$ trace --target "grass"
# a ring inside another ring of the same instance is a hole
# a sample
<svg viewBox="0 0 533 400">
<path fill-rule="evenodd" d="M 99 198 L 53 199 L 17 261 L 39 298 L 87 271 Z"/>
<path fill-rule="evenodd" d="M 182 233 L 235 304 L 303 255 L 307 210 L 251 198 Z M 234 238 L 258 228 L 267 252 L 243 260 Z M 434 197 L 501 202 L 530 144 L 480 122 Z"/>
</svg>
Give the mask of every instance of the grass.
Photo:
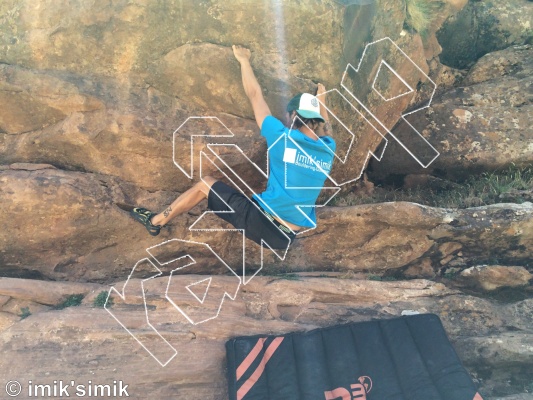
<svg viewBox="0 0 533 400">
<path fill-rule="evenodd" d="M 425 35 L 438 14 L 443 9 L 444 3 L 440 0 L 406 0 L 406 19 L 405 24 L 415 30 L 422 35 Z"/>
<path fill-rule="evenodd" d="M 95 298 L 93 302 L 94 307 L 100 308 L 104 308 L 108 296 L 108 292 L 106 291 L 101 291 Z M 110 297 L 108 302 L 108 306 L 112 306 L 113 302 L 113 301 L 112 297 Z"/>
<path fill-rule="evenodd" d="M 79 306 L 83 300 L 84 296 L 83 294 L 75 294 L 69 296 L 61 303 L 55 306 L 54 308 L 60 310 L 69 307 L 75 306 Z"/>
<path fill-rule="evenodd" d="M 397 281 L 397 278 L 396 278 L 392 276 L 385 276 L 385 277 L 377 275 L 370 274 L 367 276 L 367 280 L 378 281 L 389 282 L 393 281 Z"/>
<path fill-rule="evenodd" d="M 21 310 L 21 314 L 19 315 L 21 319 L 22 320 L 30 316 L 31 314 L 29 307 L 22 307 Z"/>
<path fill-rule="evenodd" d="M 456 279 L 459 274 L 459 270 L 455 269 L 448 269 L 443 275 L 443 277 L 449 280 L 453 280 Z"/>
<path fill-rule="evenodd" d="M 512 202 L 521 203 L 520 195 L 513 199 L 512 191 L 524 191 L 533 190 L 533 167 L 518 169 L 513 167 L 498 172 L 484 173 L 480 176 L 472 177 L 461 183 L 457 183 L 445 181 L 441 188 L 419 186 L 413 189 L 400 189 L 376 187 L 374 193 L 370 196 L 361 196 L 350 194 L 332 200 L 331 205 L 346 206 L 395 201 L 408 201 L 435 207 L 452 208 L 466 208 L 506 202 Z"/>
<path fill-rule="evenodd" d="M 275 274 L 271 275 L 273 276 L 280 279 L 289 280 L 301 280 L 301 277 L 298 275 L 294 273 L 277 273 L 279 274 Z"/>
</svg>

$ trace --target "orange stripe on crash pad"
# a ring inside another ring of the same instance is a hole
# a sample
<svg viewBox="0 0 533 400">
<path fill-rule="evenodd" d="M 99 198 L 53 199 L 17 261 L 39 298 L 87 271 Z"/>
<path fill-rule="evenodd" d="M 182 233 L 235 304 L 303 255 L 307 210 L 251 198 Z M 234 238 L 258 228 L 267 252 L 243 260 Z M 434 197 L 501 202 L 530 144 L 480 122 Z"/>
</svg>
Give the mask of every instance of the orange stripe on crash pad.
<svg viewBox="0 0 533 400">
<path fill-rule="evenodd" d="M 476 394 L 473 399 L 474 400 L 483 400 L 483 399 L 479 393 L 476 393 Z"/>
<path fill-rule="evenodd" d="M 236 371 L 236 379 L 239 380 L 246 371 L 257 357 L 263 347 L 266 338 L 260 338 L 254 347 L 242 362 L 239 366 Z"/>
<path fill-rule="evenodd" d="M 250 377 L 240 388 L 237 392 L 237 400 L 242 400 L 243 398 L 259 379 L 263 372 L 267 363 L 271 357 L 277 349 L 285 337 L 276 337 L 270 344 L 266 350 L 263 357 L 261 361 L 256 369 Z"/>
</svg>

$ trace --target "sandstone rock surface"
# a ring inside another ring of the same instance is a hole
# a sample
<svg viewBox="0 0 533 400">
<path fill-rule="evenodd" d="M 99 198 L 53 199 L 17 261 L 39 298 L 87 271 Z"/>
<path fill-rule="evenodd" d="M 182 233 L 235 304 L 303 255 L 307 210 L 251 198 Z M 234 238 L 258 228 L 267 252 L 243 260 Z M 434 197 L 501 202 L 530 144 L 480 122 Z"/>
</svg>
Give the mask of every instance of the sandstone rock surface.
<svg viewBox="0 0 533 400">
<path fill-rule="evenodd" d="M 464 69 L 469 67 L 481 57 L 488 53 L 504 49 L 511 45 L 521 45 L 527 42 L 531 44 L 533 21 L 533 4 L 527 1 L 517 0 L 509 0 L 504 2 L 488 1 L 470 1 L 460 12 L 448 19 L 438 33 L 437 37 L 443 48 L 440 58 L 443 63 L 452 67 Z"/>
<path fill-rule="evenodd" d="M 85 301 L 81 306 L 39 312 L 0 330 L 0 348 L 5 357 L 0 358 L 0 369 L 12 379 L 46 383 L 61 379 L 81 383 L 90 381 L 106 384 L 121 380 L 128 385 L 130 397 L 135 399 L 154 398 L 222 399 L 227 397 L 225 374 L 225 341 L 234 336 L 266 333 L 273 334 L 304 330 L 341 323 L 399 316 L 405 310 L 435 313 L 439 315 L 459 355 L 478 384 L 485 399 L 492 399 L 518 393 L 508 386 L 510 372 L 518 385 L 525 385 L 533 362 L 530 352 L 525 350 L 533 334 L 532 328 L 514 324 L 521 318 L 513 309 L 532 314 L 531 301 L 505 305 L 462 294 L 441 284 L 422 280 L 399 282 L 382 282 L 327 278 L 302 278 L 298 280 L 286 280 L 279 277 L 257 277 L 241 289 L 234 301 L 226 301 L 218 318 L 198 325 L 191 325 L 163 296 L 169 277 L 160 277 L 146 282 L 149 295 L 146 299 L 151 323 L 179 353 L 166 367 L 162 367 L 138 342 L 103 309 L 93 307 L 91 301 Z M 155 349 L 155 356 L 168 356 L 162 348 L 160 338 L 146 323 L 144 301 L 137 290 L 140 280 L 130 280 L 125 302 L 118 301 L 110 309 L 147 348 Z M 64 290 L 71 283 L 50 283 L 50 287 L 35 288 L 36 299 L 47 295 L 42 291 Z M 182 297 L 176 300 L 181 308 L 194 307 L 195 299 Z M 89 297 L 108 287 L 102 286 L 85 292 Z M 215 285 L 224 285 L 232 278 L 220 276 Z M 27 283 L 9 279 L 8 284 L 24 287 Z M 0 295 L 10 286 L 1 280 Z M 172 278 L 185 282 L 192 276 Z M 123 287 L 124 281 L 113 285 L 119 289 Z M 21 292 L 6 295 L 18 296 Z"/>
<path fill-rule="evenodd" d="M 531 163 L 531 46 L 516 47 L 486 55 L 468 73 L 441 64 L 437 58 L 442 46 L 445 61 L 457 39 L 436 40 L 475 13 L 483 28 L 477 32 L 475 59 L 487 50 L 486 38 L 495 38 L 491 48 L 526 41 L 529 3 L 519 0 L 497 3 L 450 0 L 425 36 L 405 27 L 406 9 L 404 1 L 339 2 L 334 0 L 266 2 L 171 0 L 161 2 L 117 0 L 112 2 L 3 0 L 0 4 L 0 265 L 0 377 L 51 384 L 54 380 L 106 383 L 122 379 L 135 399 L 226 399 L 224 342 L 233 336 L 297 331 L 352 321 L 396 317 L 404 311 L 437 313 L 485 399 L 530 400 L 533 322 L 532 285 L 527 283 L 533 244 L 533 204 L 503 204 L 463 210 L 438 209 L 410 203 L 391 203 L 318 210 L 319 228 L 300 236 L 283 261 L 267 252 L 264 267 L 246 286 L 240 286 L 235 301 L 226 301 L 219 318 L 194 326 L 163 297 L 174 263 L 159 265 L 161 274 L 154 278 L 154 255 L 175 258 L 194 250 L 197 262 L 171 278 L 179 287 L 212 276 L 214 289 L 235 288 L 236 276 L 214 264 L 212 253 L 206 248 L 171 240 L 178 239 L 208 243 L 237 272 L 242 268 L 240 238 L 236 233 L 188 230 L 205 209 L 205 203 L 177 219 L 155 239 L 116 205 L 120 203 L 140 205 L 159 211 L 192 184 L 188 170 L 198 171 L 200 150 L 232 167 L 255 191 L 265 183 L 260 173 L 250 167 L 250 160 L 265 169 L 266 151 L 242 87 L 239 69 L 229 46 L 239 43 L 252 49 L 252 64 L 274 116 L 283 118 L 285 102 L 296 92 L 314 90 L 318 81 L 352 99 L 339 84 L 344 71 L 358 98 L 376 114 L 380 131 L 372 130 L 336 92 L 328 95 L 328 105 L 355 135 L 349 135 L 333 120 L 340 158 L 350 152 L 348 161 L 335 164 L 334 177 L 340 181 L 356 178 L 365 166 L 369 150 L 376 150 L 386 129 L 394 126 L 404 111 L 426 103 L 432 87 L 424 77 L 426 73 L 445 90 L 426 113 L 419 114 L 420 131 L 442 154 L 429 172 L 445 171 L 450 176 L 503 165 Z M 524 286 L 505 299 L 498 289 L 481 297 L 454 276 L 468 267 L 483 264 L 518 267 Z M 115 294 L 113 312 L 143 344 L 163 358 L 168 349 L 145 319 L 145 315 L 179 355 L 163 369 L 110 314 L 92 303 L 111 284 L 120 291 L 129 277 L 125 299 Z M 391 46 L 368 52 L 361 71 L 346 70 L 347 63 L 357 67 L 366 45 L 388 37 L 418 65 L 410 64 Z M 386 152 L 398 158 L 379 164 L 393 172 L 420 174 L 420 168 L 402 160 L 392 139 Z M 194 298 L 171 292 L 182 309 L 203 319 L 206 313 Z M 261 265 L 261 254 L 254 244 L 246 248 L 246 273 L 256 273 Z M 58 310 L 57 306 L 71 295 L 84 294 L 82 306 Z M 381 65 L 381 55 L 414 90 L 406 95 L 404 82 Z M 449 65 L 460 67 L 473 61 L 459 51 Z M 219 219 L 207 217 L 198 227 L 225 228 Z M 222 175 L 206 160 L 202 172 Z M 440 24 L 464 7 L 463 12 L 450 20 L 436 37 Z M 423 280 L 384 280 L 425 277 L 445 284 Z M 210 298 L 205 306 L 218 305 Z M 144 279 L 148 292 L 140 290 Z"/>
<path fill-rule="evenodd" d="M 345 96 L 351 96 L 339 86 L 348 63 L 357 66 L 367 44 L 388 37 L 417 64 L 419 70 L 391 46 L 379 50 L 403 78 L 415 86 L 422 80 L 421 89 L 387 103 L 369 88 L 382 58 L 371 54 L 362 71 L 349 77 L 356 80 L 357 95 L 390 130 L 409 103 L 427 100 L 427 81 L 418 70 L 429 72 L 426 60 L 434 57 L 434 52 L 425 50 L 420 34 L 402 31 L 406 8 L 401 2 L 386 0 L 347 7 L 330 0 L 306 4 L 292 0 L 278 4 L 217 1 L 206 3 L 172 0 L 162 4 L 143 1 L 133 4 L 122 1 L 101 5 L 79 2 L 78 7 L 67 7 L 50 1 L 37 6 L 31 1 L 7 0 L 1 5 L 0 60 L 0 151 L 4 155 L 3 164 L 22 162 L 47 163 L 63 169 L 92 172 L 115 176 L 149 190 L 185 191 L 189 184 L 188 178 L 172 166 L 173 145 L 178 147 L 178 158 L 188 156 L 189 137 L 181 130 L 175 143 L 171 134 L 190 116 L 218 116 L 238 136 L 231 142 L 239 145 L 248 157 L 257 162 L 264 159 L 265 145 L 253 137 L 257 132 L 252 111 L 242 88 L 239 67 L 231 52 L 230 44 L 243 44 L 253 50 L 252 62 L 273 115 L 283 119 L 287 100 L 297 92 L 314 90 L 317 82 L 323 82 L 328 89 L 338 89 Z M 351 149 L 349 162 L 337 166 L 333 174 L 341 181 L 357 178 L 366 164 L 368 152 L 381 144 L 383 132 L 376 132 L 361 118 L 354 118 L 354 110 L 337 95 L 331 94 L 330 100 L 334 113 L 350 127 L 353 135 L 338 130 L 339 149 Z M 402 82 L 382 73 L 380 78 L 392 94 L 402 89 Z M 460 9 L 451 7 L 444 12 L 443 17 Z M 301 20 L 312 22 L 304 29 Z"/>
<path fill-rule="evenodd" d="M 529 281 L 533 279 L 533 275 L 523 267 L 495 266 L 475 266 L 467 269 L 461 272 L 461 277 L 471 284 L 488 291 L 497 289 L 503 287 L 517 287 L 529 285 Z"/>
<path fill-rule="evenodd" d="M 486 55 L 477 62 L 460 86 L 436 97 L 432 103 L 432 107 L 424 113 L 416 113 L 408 118 L 410 123 L 439 151 L 440 155 L 427 169 L 423 169 L 413 158 L 394 141 L 390 142 L 381 162 L 373 162 L 374 175 L 382 178 L 393 171 L 397 174 L 434 174 L 442 178 L 461 179 L 471 174 L 514 166 L 519 167 L 526 167 L 533 162 L 533 138 L 531 130 L 533 125 L 533 106 L 531 93 L 533 82 L 533 47 L 529 45 L 513 47 Z M 401 138 L 408 133 L 408 127 L 402 123 L 393 132 Z M 424 151 L 413 142 L 409 150 L 416 154 Z"/>
<path fill-rule="evenodd" d="M 207 243 L 230 265 L 237 269 L 242 256 L 242 241 L 230 232 L 190 231 L 190 227 L 205 210 L 205 203 L 178 218 L 158 237 L 150 237 L 144 228 L 118 207 L 117 203 L 137 204 L 160 210 L 174 199 L 171 192 L 146 192 L 120 180 L 102 175 L 63 171 L 55 169 L 23 170 L 0 170 L 0 181 L 4 189 L 0 194 L 6 212 L 0 218 L 1 224 L 5 227 L 0 235 L 2 246 L 0 270 L 4 276 L 21 276 L 54 279 L 106 282 L 128 275 L 137 261 L 147 256 L 146 249 L 172 239 L 192 240 Z M 383 273 L 387 271 L 400 271 L 425 259 L 430 259 L 433 270 L 438 273 L 448 266 L 463 267 L 491 262 L 494 257 L 507 265 L 526 265 L 530 259 L 530 250 L 533 245 L 533 206 L 530 202 L 519 205 L 503 204 L 460 210 L 448 210 L 401 202 L 345 207 L 327 207 L 318 211 L 318 228 L 298 237 L 283 262 L 270 252 L 265 253 L 264 263 L 266 270 L 326 270 Z M 262 265 L 258 246 L 247 241 L 247 267 L 255 271 Z M 196 272 L 214 272 L 208 251 L 205 247 L 200 253 L 207 258 L 196 266 Z M 222 220 L 213 216 L 194 227 L 214 229 L 226 227 Z M 183 243 L 168 247 L 171 252 L 187 252 L 187 246 Z"/>
</svg>

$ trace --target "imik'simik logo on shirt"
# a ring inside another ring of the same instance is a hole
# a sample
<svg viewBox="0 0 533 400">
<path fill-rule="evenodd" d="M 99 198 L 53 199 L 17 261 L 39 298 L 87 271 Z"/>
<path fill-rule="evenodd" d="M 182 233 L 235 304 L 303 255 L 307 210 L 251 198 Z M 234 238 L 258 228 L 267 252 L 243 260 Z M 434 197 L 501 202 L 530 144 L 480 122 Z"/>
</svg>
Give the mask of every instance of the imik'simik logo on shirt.
<svg viewBox="0 0 533 400">
<path fill-rule="evenodd" d="M 332 166 L 331 161 L 327 161 L 320 159 L 315 156 L 310 157 L 305 154 L 297 149 L 289 148 L 285 148 L 283 159 L 283 162 L 293 164 L 297 166 L 317 171 L 321 170 L 329 174 Z"/>
</svg>

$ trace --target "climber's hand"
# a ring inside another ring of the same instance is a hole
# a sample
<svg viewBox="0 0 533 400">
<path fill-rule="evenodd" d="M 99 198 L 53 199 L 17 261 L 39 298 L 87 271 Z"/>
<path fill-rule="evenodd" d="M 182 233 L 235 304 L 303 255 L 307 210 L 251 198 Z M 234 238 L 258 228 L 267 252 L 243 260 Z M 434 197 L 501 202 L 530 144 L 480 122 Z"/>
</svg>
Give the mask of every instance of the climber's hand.
<svg viewBox="0 0 533 400">
<path fill-rule="evenodd" d="M 316 96 L 319 96 L 324 95 L 325 91 L 326 93 L 326 89 L 325 87 L 322 83 L 318 83 L 317 93 Z"/>
<path fill-rule="evenodd" d="M 241 63 L 244 61 L 249 61 L 251 56 L 251 52 L 249 49 L 236 45 L 232 45 L 233 52 L 237 60 Z"/>
</svg>

